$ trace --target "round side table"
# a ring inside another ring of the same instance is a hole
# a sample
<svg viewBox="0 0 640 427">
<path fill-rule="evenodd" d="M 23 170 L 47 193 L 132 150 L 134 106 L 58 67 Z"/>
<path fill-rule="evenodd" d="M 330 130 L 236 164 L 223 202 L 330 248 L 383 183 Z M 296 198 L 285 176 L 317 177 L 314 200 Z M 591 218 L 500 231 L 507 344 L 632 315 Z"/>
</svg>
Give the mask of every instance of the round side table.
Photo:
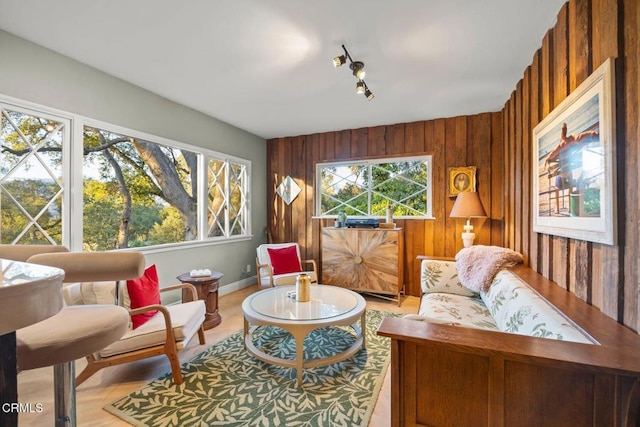
<svg viewBox="0 0 640 427">
<path fill-rule="evenodd" d="M 206 308 L 205 321 L 203 324 L 205 330 L 211 329 L 221 323 L 221 317 L 218 311 L 218 295 L 219 279 L 223 277 L 222 273 L 213 271 L 210 276 L 206 276 L 192 277 L 189 272 L 183 273 L 176 277 L 181 283 L 190 283 L 196 287 L 198 298 L 204 301 Z M 192 300 L 190 292 L 183 290 L 182 297 L 184 302 Z"/>
</svg>

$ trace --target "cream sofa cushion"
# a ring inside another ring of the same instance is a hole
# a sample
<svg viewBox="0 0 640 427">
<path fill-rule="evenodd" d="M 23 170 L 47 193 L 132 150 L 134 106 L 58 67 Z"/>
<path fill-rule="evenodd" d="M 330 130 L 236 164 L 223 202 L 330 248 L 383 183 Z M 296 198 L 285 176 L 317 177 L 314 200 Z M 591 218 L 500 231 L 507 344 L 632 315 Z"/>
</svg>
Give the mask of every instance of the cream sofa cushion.
<svg viewBox="0 0 640 427">
<path fill-rule="evenodd" d="M 136 350 L 154 346 L 164 343 L 166 338 L 164 315 L 159 311 L 148 321 L 139 327 L 128 331 L 120 340 L 110 345 L 98 353 L 100 357 L 107 357 Z M 183 341 L 187 343 L 198 330 L 205 318 L 205 305 L 203 301 L 198 300 L 181 304 L 166 306 L 166 308 L 170 313 L 174 332 L 177 342 Z"/>
<path fill-rule="evenodd" d="M 463 287 L 459 282 L 456 261 L 434 260 L 423 260 L 421 264 L 421 285 L 423 294 L 418 314 L 405 316 L 412 319 L 459 326 L 493 330 L 509 333 L 591 344 L 598 343 L 570 319 L 511 271 L 502 270 L 496 274 L 488 291 L 477 294 Z"/>
<path fill-rule="evenodd" d="M 489 311 L 482 300 L 478 297 L 469 297 L 455 294 L 439 293 L 430 293 L 423 295 L 418 313 L 421 318 L 411 317 L 417 320 L 424 320 L 436 323 L 476 328 L 480 329 L 499 330 Z"/>
</svg>

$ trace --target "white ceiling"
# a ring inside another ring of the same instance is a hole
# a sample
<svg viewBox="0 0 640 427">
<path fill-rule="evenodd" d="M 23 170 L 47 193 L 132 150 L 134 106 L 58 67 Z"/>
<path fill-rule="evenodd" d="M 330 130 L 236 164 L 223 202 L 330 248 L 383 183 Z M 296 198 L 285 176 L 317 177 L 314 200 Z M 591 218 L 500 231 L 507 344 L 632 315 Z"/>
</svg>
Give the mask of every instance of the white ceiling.
<svg viewBox="0 0 640 427">
<path fill-rule="evenodd" d="M 290 136 L 501 110 L 537 50 L 565 0 L 296 0 L 81 0 L 0 0 L 0 28 L 187 106 L 265 138 Z M 353 59 L 365 62 L 366 82 L 376 97 L 371 102 L 355 92 L 356 80 L 346 66 L 335 70 L 331 59 L 341 53 L 344 42 Z"/>
</svg>

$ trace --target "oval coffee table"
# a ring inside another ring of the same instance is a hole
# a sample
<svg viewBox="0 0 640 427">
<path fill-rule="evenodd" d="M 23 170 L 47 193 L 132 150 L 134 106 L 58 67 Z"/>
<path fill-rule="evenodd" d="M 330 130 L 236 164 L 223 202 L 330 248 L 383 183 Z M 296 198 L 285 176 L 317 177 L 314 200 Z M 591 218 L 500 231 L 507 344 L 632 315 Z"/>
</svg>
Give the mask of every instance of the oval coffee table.
<svg viewBox="0 0 640 427">
<path fill-rule="evenodd" d="M 340 287 L 324 285 L 310 285 L 310 302 L 299 302 L 286 294 L 295 290 L 295 286 L 281 286 L 267 289 L 251 295 L 243 301 L 242 308 L 244 319 L 244 344 L 248 353 L 264 362 L 279 366 L 297 368 L 297 385 L 302 386 L 302 369 L 326 365 L 340 361 L 350 357 L 363 347 L 365 349 L 366 303 L 363 297 L 352 291 Z M 354 342 L 347 350 L 329 357 L 304 361 L 303 348 L 305 337 L 313 330 L 327 326 L 351 326 L 356 334 Z M 253 334 L 258 327 L 267 325 L 280 327 L 291 333 L 296 343 L 296 359 L 285 359 L 270 355 L 257 348 L 253 342 Z M 360 326 L 356 325 L 360 319 Z"/>
</svg>

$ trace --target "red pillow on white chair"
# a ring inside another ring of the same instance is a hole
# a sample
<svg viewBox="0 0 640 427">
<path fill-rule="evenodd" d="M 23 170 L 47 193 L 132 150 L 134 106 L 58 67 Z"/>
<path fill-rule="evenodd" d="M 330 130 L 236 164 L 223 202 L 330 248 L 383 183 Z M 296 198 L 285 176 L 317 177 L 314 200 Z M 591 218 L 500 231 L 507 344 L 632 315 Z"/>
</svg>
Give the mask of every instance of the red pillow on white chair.
<svg viewBox="0 0 640 427">
<path fill-rule="evenodd" d="M 127 280 L 127 289 L 131 302 L 130 307 L 132 310 L 138 308 L 161 303 L 160 298 L 159 282 L 155 263 L 146 269 L 144 274 L 141 278 Z M 158 311 L 154 310 L 132 316 L 133 330 L 150 320 Z"/>
<path fill-rule="evenodd" d="M 300 272 L 302 271 L 301 265 L 296 246 L 292 245 L 284 248 L 267 248 L 273 270 L 273 274 L 277 275 L 289 273 Z"/>
</svg>

